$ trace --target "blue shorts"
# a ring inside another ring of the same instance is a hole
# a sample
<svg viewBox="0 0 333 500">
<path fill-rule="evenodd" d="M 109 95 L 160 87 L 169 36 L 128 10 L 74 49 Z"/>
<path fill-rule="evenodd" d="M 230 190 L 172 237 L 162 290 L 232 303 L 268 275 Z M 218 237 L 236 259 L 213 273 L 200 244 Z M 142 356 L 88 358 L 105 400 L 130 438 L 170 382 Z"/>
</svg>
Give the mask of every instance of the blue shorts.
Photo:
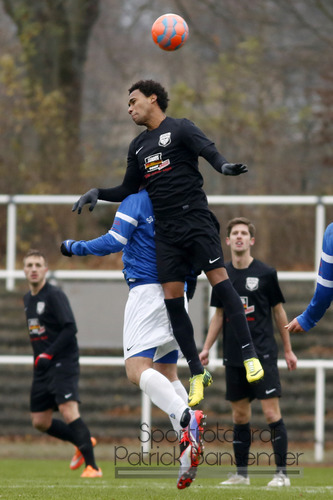
<svg viewBox="0 0 333 500">
<path fill-rule="evenodd" d="M 178 359 L 179 351 L 177 350 L 173 350 L 166 354 L 160 358 L 154 361 L 159 363 L 172 364 L 176 364 Z M 157 350 L 157 347 L 155 347 L 139 352 L 130 357 L 144 357 L 154 359 L 155 354 Z"/>
</svg>

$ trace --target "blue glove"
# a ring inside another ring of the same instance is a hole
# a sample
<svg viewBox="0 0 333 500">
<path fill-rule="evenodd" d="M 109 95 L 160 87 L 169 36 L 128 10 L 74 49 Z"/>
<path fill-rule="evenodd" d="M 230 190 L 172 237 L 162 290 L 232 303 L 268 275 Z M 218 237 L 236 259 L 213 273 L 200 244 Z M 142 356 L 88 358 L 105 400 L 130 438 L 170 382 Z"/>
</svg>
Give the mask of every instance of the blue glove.
<svg viewBox="0 0 333 500">
<path fill-rule="evenodd" d="M 71 257 L 73 254 L 71 250 L 72 246 L 75 241 L 70 239 L 62 242 L 60 249 L 61 252 L 64 256 Z"/>
<path fill-rule="evenodd" d="M 72 212 L 78 210 L 78 214 L 80 214 L 84 205 L 90 203 L 89 211 L 93 211 L 94 208 L 97 203 L 98 199 L 99 191 L 97 188 L 92 188 L 87 192 L 79 198 L 79 200 L 74 203 L 72 208 Z"/>
<path fill-rule="evenodd" d="M 235 164 L 229 163 L 224 163 L 221 168 L 221 170 L 222 174 L 226 175 L 235 176 L 248 172 L 248 169 L 246 165 L 239 163 Z"/>
</svg>

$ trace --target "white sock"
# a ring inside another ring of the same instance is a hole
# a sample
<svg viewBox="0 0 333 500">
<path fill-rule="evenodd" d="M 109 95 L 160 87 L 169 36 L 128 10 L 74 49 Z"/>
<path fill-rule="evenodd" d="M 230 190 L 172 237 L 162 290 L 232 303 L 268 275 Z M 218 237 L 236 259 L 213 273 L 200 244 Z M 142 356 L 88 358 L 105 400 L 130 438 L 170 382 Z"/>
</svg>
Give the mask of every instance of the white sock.
<svg viewBox="0 0 333 500">
<path fill-rule="evenodd" d="M 168 415 L 175 431 L 179 434 L 181 428 L 180 424 L 180 420 L 185 410 L 188 406 L 176 392 L 171 382 L 166 377 L 156 370 L 149 368 L 141 373 L 139 386 L 150 398 L 153 403 Z"/>
<path fill-rule="evenodd" d="M 172 384 L 176 392 L 183 400 L 187 405 L 188 403 L 188 394 L 185 388 L 182 383 L 178 378 L 177 380 L 173 381 Z"/>
</svg>

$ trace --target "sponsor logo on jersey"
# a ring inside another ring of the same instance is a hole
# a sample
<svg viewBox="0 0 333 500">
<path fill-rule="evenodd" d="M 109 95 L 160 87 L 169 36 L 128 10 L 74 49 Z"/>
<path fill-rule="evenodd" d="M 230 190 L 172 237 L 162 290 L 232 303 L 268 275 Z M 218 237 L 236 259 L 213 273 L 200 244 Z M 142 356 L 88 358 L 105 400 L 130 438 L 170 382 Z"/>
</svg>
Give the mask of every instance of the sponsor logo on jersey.
<svg viewBox="0 0 333 500">
<path fill-rule="evenodd" d="M 40 315 L 44 312 L 45 308 L 45 302 L 38 302 L 36 308 L 38 316 L 39 315 Z"/>
<path fill-rule="evenodd" d="M 257 290 L 259 287 L 259 278 L 255 277 L 247 277 L 245 286 L 247 290 L 252 291 Z"/>
<path fill-rule="evenodd" d="M 156 154 L 149 156 L 148 155 L 145 159 L 145 166 L 146 172 L 145 177 L 150 177 L 153 173 L 157 173 L 170 165 L 170 160 L 162 160 L 162 153 L 156 153 Z"/>
<path fill-rule="evenodd" d="M 255 307 L 254 305 L 250 306 L 248 304 L 248 297 L 246 296 L 242 296 L 241 298 L 240 296 L 244 309 L 246 315 L 253 313 L 254 313 L 255 309 Z"/>
<path fill-rule="evenodd" d="M 150 225 L 154 220 L 153 216 L 148 216 L 150 217 L 146 218 L 146 220 Z"/>
<path fill-rule="evenodd" d="M 171 143 L 171 132 L 168 132 L 164 134 L 161 134 L 159 140 L 158 145 L 164 147 L 165 147 Z"/>
<path fill-rule="evenodd" d="M 151 172 L 163 170 L 165 168 L 170 165 L 170 159 L 162 161 L 162 153 L 156 153 L 156 154 L 149 156 L 145 158 L 145 168 L 146 172 L 151 173 Z"/>
<path fill-rule="evenodd" d="M 40 325 L 39 319 L 37 318 L 31 318 L 28 320 L 28 324 L 29 334 L 32 335 L 42 335 L 44 332 L 45 334 L 45 327 Z"/>
</svg>

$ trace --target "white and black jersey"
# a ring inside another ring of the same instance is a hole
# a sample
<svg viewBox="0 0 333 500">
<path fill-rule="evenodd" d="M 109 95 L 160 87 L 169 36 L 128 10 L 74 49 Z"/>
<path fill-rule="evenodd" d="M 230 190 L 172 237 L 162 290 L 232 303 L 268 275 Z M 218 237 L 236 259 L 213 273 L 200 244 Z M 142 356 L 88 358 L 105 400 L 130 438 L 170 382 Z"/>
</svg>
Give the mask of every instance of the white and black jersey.
<svg viewBox="0 0 333 500">
<path fill-rule="evenodd" d="M 53 356 L 52 365 L 60 361 L 78 362 L 79 353 L 76 335 L 77 329 L 73 313 L 67 297 L 63 291 L 47 282 L 37 295 L 32 295 L 30 291 L 24 296 L 24 305 L 30 339 L 35 359 L 40 353 L 47 353 Z"/>
<path fill-rule="evenodd" d="M 260 359 L 267 361 L 272 361 L 277 359 L 278 355 L 278 347 L 275 339 L 271 309 L 279 303 L 284 303 L 285 301 L 279 285 L 276 270 L 270 267 L 258 260 L 254 259 L 248 268 L 242 269 L 235 269 L 231 262 L 226 264 L 226 268 L 230 279 L 234 287 L 240 296 L 244 307 L 245 313 L 256 351 Z M 243 362 L 238 344 L 234 333 L 226 316 L 224 314 L 223 329 L 223 359 L 225 365 L 236 366 L 243 366 Z M 212 292 L 211 303 L 211 307 L 216 307 L 223 308 L 223 305 Z"/>
</svg>

